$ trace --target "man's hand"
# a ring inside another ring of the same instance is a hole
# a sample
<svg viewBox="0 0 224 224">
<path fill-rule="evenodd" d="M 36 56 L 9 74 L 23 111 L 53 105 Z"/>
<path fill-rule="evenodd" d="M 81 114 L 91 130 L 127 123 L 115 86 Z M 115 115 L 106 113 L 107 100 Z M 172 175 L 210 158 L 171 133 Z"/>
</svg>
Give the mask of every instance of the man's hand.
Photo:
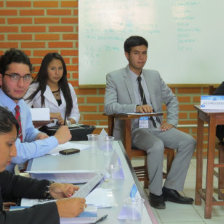
<svg viewBox="0 0 224 224">
<path fill-rule="evenodd" d="M 43 132 L 39 133 L 36 137 L 36 140 L 39 140 L 44 139 L 50 137 L 45 133 L 41 133 Z"/>
<path fill-rule="evenodd" d="M 59 144 L 62 144 L 68 142 L 71 138 L 72 137 L 69 129 L 68 126 L 60 126 L 58 130 L 56 132 L 54 136 L 57 138 Z"/>
<path fill-rule="evenodd" d="M 76 192 L 79 188 L 80 187 L 70 184 L 54 183 L 52 183 L 49 188 L 49 192 L 52 197 L 56 199 L 66 198 L 70 197 L 74 194 L 75 190 Z"/>
<path fill-rule="evenodd" d="M 174 127 L 173 126 L 173 125 L 166 122 L 164 122 L 162 123 L 160 129 L 161 127 L 161 131 L 166 131 Z"/>
<path fill-rule="evenodd" d="M 56 203 L 58 211 L 60 217 L 73 217 L 77 216 L 82 212 L 83 212 L 86 206 L 84 198 L 69 198 L 65 199 L 60 199 L 56 201 Z"/>
<path fill-rule="evenodd" d="M 16 206 L 16 203 L 14 202 L 3 202 L 3 210 L 5 211 L 9 211 L 11 205 L 12 206 Z"/>
<path fill-rule="evenodd" d="M 136 112 L 141 113 L 149 113 L 153 112 L 153 108 L 150 106 L 146 104 L 147 105 L 138 105 L 136 108 Z"/>
<path fill-rule="evenodd" d="M 58 120 L 58 124 L 61 125 L 65 124 L 64 123 L 64 122 L 63 118 L 62 118 L 60 113 L 50 113 L 50 118 L 53 119 L 57 119 Z"/>
</svg>

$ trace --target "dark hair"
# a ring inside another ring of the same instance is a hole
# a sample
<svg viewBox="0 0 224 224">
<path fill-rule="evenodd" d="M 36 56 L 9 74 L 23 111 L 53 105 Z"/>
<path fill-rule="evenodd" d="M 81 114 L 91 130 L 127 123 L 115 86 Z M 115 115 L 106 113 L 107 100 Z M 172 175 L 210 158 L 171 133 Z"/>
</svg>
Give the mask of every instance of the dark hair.
<svg viewBox="0 0 224 224">
<path fill-rule="evenodd" d="M 27 55 L 22 51 L 18 49 L 11 48 L 11 49 L 5 52 L 0 58 L 0 73 L 4 76 L 6 70 L 7 72 L 8 66 L 12 63 L 20 63 L 25 64 L 29 66 L 30 72 L 33 70 L 32 65 Z"/>
<path fill-rule="evenodd" d="M 19 125 L 16 119 L 12 113 L 12 112 L 9 111 L 5 108 L 1 106 L 0 107 L 0 134 L 3 133 L 7 133 L 11 131 L 12 131 L 14 125 L 15 127 L 16 125 L 17 134 L 18 136 Z"/>
<path fill-rule="evenodd" d="M 125 52 L 130 53 L 132 47 L 143 45 L 145 45 L 148 49 L 148 44 L 147 39 L 146 41 L 143 37 L 139 36 L 130 36 L 124 43 L 124 48 Z"/>
<path fill-rule="evenodd" d="M 41 104 L 43 107 L 45 98 L 44 95 L 44 91 L 45 93 L 48 77 L 48 72 L 47 70 L 49 65 L 52 60 L 56 59 L 61 61 L 63 66 L 63 75 L 61 79 L 60 79 L 58 83 L 59 87 L 62 91 L 65 99 L 66 99 L 66 109 L 65 114 L 67 118 L 70 115 L 73 105 L 71 94 L 68 83 L 67 78 L 67 71 L 65 63 L 63 58 L 60 54 L 56 53 L 48 53 L 43 59 L 41 64 L 40 69 L 34 81 L 35 82 L 39 84 L 39 85 L 36 91 L 35 91 L 26 99 L 31 101 L 40 90 L 41 94 Z"/>
</svg>

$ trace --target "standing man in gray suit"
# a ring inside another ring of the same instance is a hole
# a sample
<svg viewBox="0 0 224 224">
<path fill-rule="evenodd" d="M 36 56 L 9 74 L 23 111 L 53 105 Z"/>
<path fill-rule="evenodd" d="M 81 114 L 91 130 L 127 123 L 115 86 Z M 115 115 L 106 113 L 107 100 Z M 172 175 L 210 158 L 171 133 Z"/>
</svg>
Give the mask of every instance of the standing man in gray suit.
<svg viewBox="0 0 224 224">
<path fill-rule="evenodd" d="M 161 112 L 163 102 L 166 106 L 167 110 L 167 119 L 163 122 L 162 117 L 142 118 L 132 121 L 132 145 L 147 152 L 147 163 L 149 174 L 149 188 L 150 192 L 149 199 L 151 206 L 160 209 L 165 209 L 165 201 L 170 201 L 182 204 L 192 204 L 194 199 L 185 197 L 177 192 L 183 190 L 184 184 L 190 161 L 194 151 L 196 142 L 191 136 L 176 129 L 178 121 L 178 102 L 176 97 L 162 79 L 158 71 L 143 69 L 147 59 L 148 42 L 142 37 L 138 36 L 131 36 L 125 41 L 124 46 L 125 55 L 129 63 L 125 68 L 107 74 L 107 78 L 105 98 L 105 113 L 109 115 L 113 114 L 135 112 L 144 113 L 157 112 Z M 176 155 L 169 173 L 163 187 L 163 178 L 162 174 L 163 170 L 163 163 L 164 147 L 168 147 L 176 150 Z M 122 139 L 123 128 L 124 124 L 121 120 L 115 120 L 114 131 L 113 133 L 116 139 Z"/>
</svg>

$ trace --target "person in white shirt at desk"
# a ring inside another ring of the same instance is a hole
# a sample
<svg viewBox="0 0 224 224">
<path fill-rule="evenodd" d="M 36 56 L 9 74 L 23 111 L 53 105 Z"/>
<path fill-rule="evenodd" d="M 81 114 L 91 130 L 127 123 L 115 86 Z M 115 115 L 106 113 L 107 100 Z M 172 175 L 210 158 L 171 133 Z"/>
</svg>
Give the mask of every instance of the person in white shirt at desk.
<svg viewBox="0 0 224 224">
<path fill-rule="evenodd" d="M 57 119 L 59 126 L 65 123 L 64 119 L 68 120 L 72 124 L 78 123 L 80 116 L 78 107 L 77 98 L 74 89 L 71 84 L 67 80 L 67 71 L 65 63 L 63 58 L 60 54 L 56 53 L 48 53 L 44 58 L 41 64 L 40 69 L 34 81 L 30 86 L 24 98 L 27 104 L 31 107 L 38 108 L 45 107 L 50 109 L 50 119 Z M 47 125 L 52 127 L 52 124 Z"/>
</svg>

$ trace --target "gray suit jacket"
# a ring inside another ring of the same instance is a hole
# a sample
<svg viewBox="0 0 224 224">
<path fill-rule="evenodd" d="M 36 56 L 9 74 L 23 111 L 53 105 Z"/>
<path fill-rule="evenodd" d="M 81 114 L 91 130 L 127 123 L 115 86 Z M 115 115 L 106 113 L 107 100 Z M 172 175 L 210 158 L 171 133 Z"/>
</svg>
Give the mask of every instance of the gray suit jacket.
<svg viewBox="0 0 224 224">
<path fill-rule="evenodd" d="M 133 87 L 128 71 L 128 65 L 127 67 L 107 74 L 106 81 L 105 105 L 104 110 L 107 115 L 122 113 L 128 113 L 135 112 L 136 110 L 135 96 L 134 95 Z M 143 73 L 150 96 L 153 108 L 155 112 L 162 112 L 162 104 L 165 103 L 167 110 L 167 122 L 175 126 L 177 125 L 178 119 L 178 102 L 175 95 L 174 95 L 169 87 L 165 83 L 158 72 L 154 70 L 147 70 L 143 69 Z M 113 134 L 116 139 L 122 139 L 123 127 L 123 122 L 119 120 L 115 120 L 114 130 Z M 162 118 L 159 119 L 162 121 Z"/>
</svg>

